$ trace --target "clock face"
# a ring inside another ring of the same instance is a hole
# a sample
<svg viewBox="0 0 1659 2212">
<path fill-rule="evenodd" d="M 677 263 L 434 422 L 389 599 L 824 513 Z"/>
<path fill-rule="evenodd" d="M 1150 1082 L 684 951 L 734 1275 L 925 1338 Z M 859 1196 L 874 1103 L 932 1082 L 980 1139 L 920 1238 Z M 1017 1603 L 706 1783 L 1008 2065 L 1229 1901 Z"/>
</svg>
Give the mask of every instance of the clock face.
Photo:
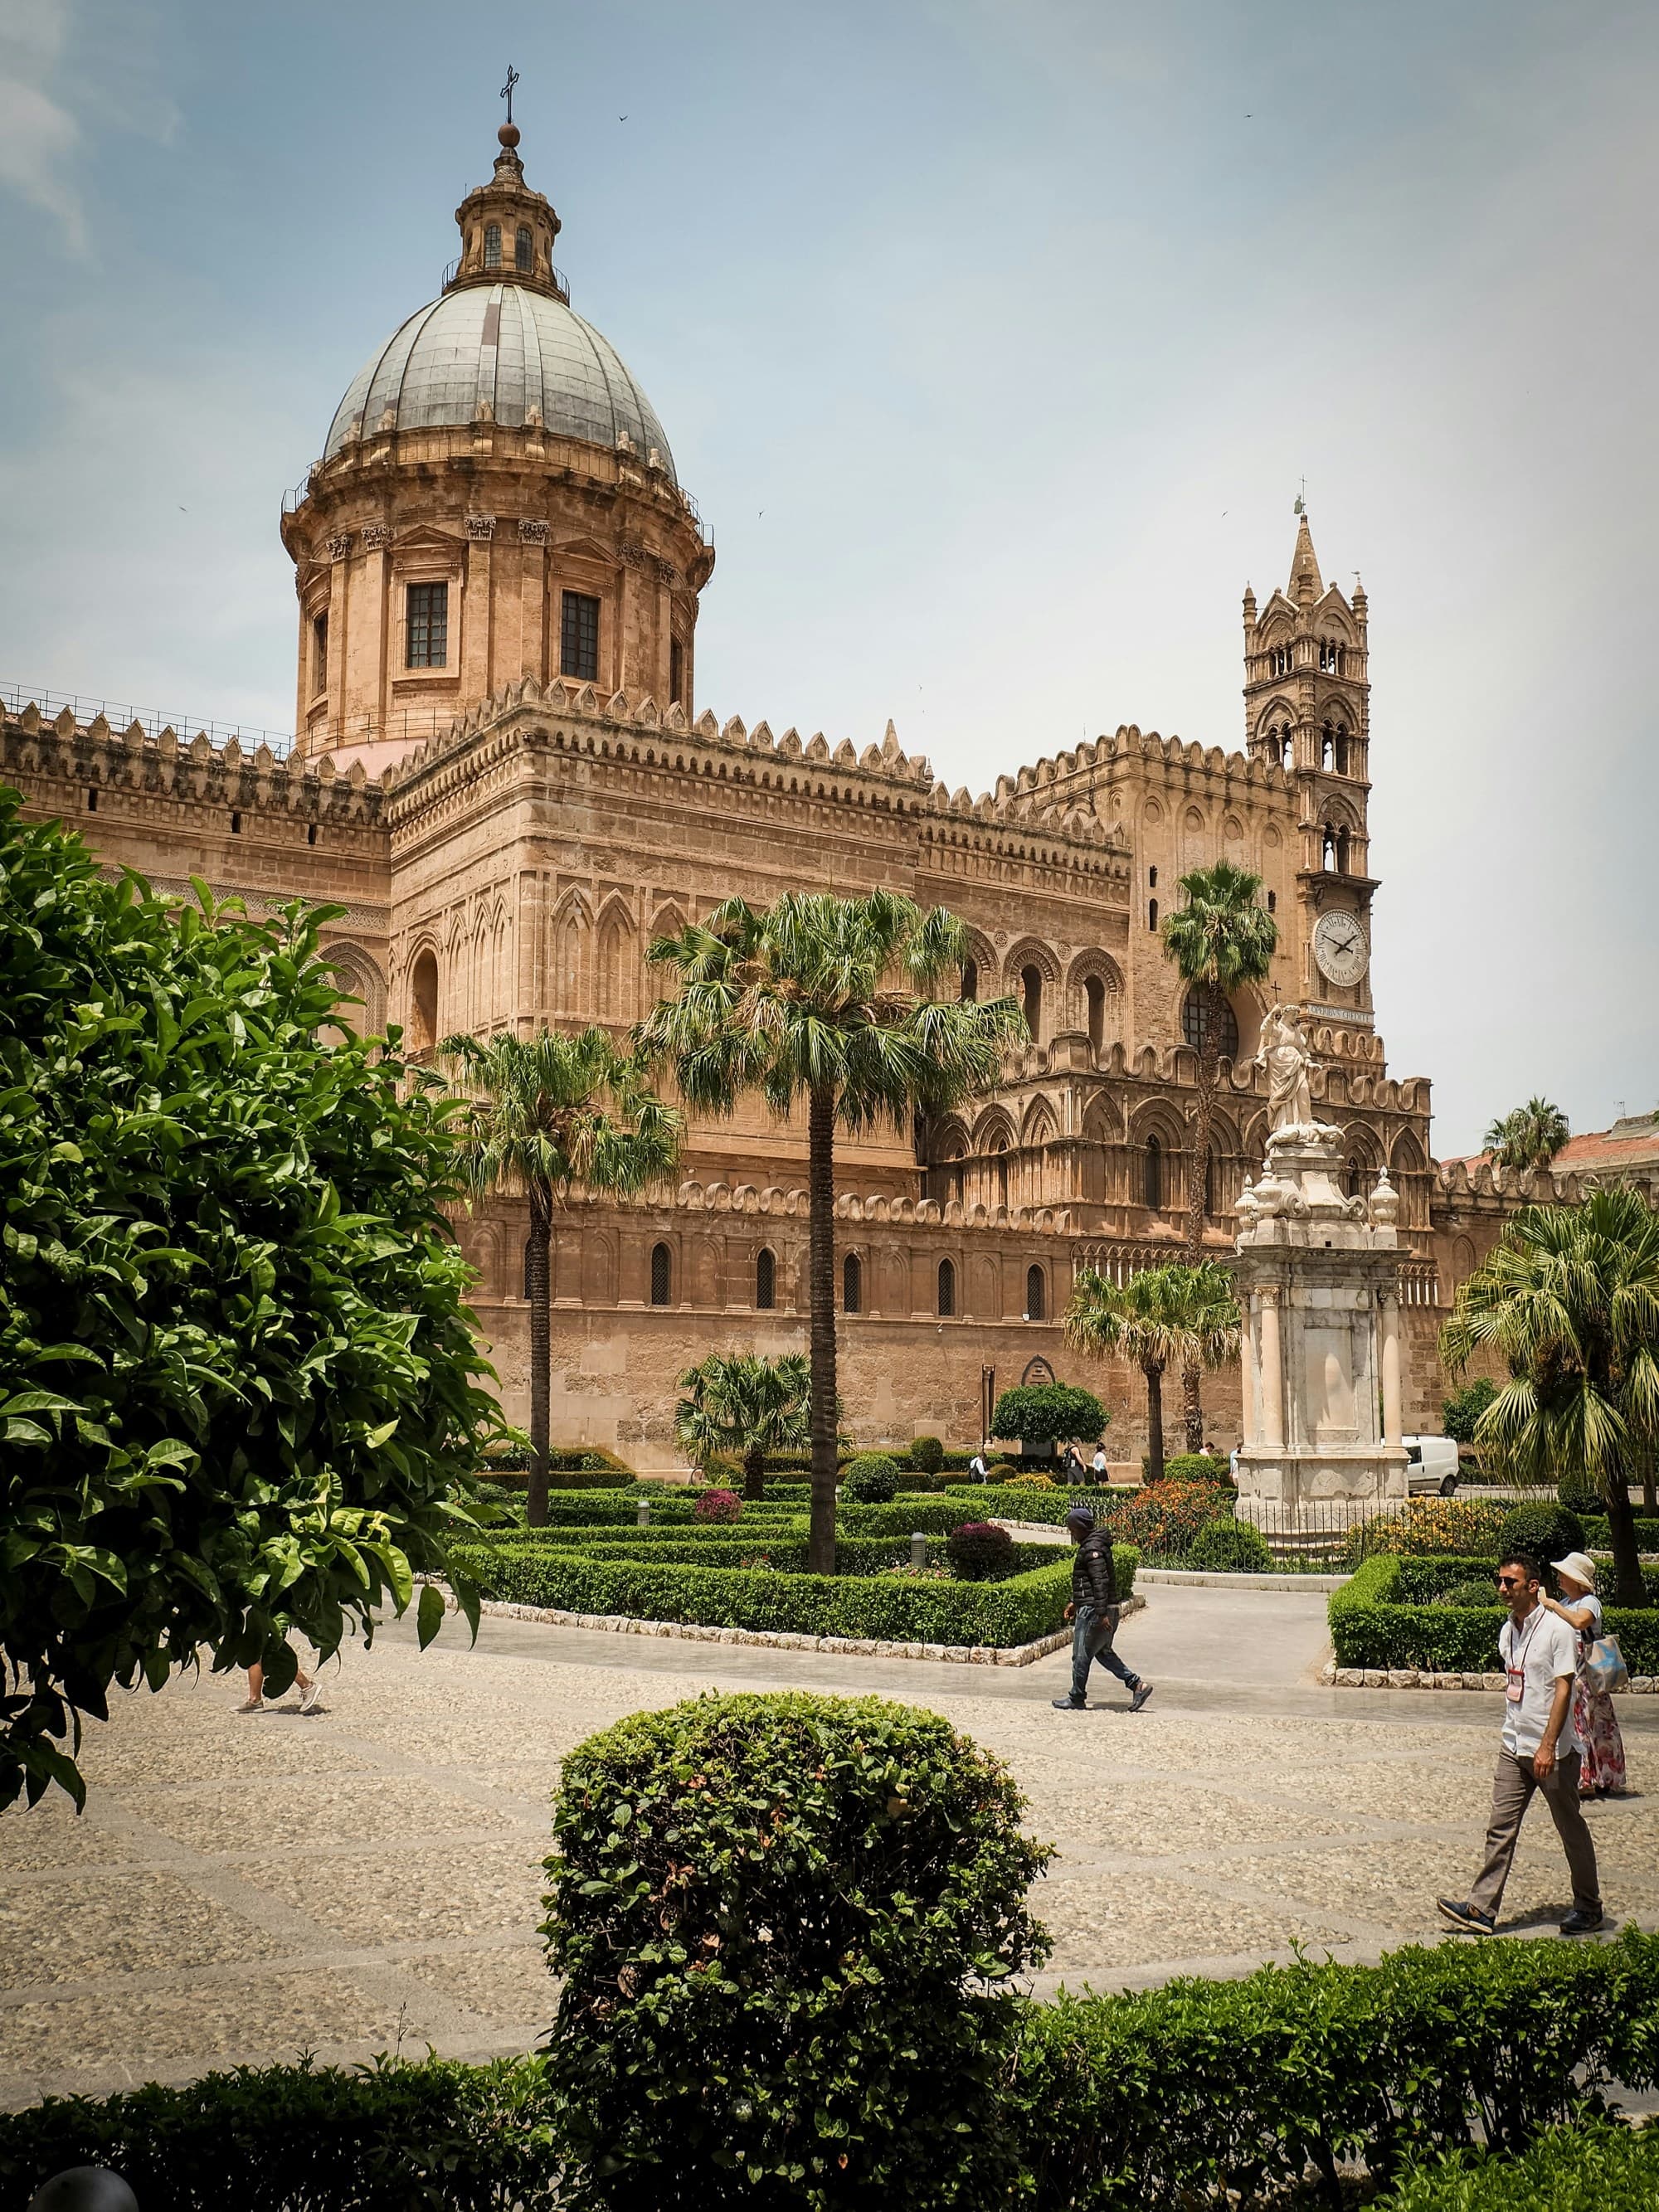
<svg viewBox="0 0 1659 2212">
<path fill-rule="evenodd" d="M 1322 915 L 1313 933 L 1314 957 L 1322 973 L 1332 984 L 1346 987 L 1356 984 L 1365 975 L 1369 963 L 1369 946 L 1363 923 L 1356 915 L 1345 911 L 1333 911 Z"/>
</svg>

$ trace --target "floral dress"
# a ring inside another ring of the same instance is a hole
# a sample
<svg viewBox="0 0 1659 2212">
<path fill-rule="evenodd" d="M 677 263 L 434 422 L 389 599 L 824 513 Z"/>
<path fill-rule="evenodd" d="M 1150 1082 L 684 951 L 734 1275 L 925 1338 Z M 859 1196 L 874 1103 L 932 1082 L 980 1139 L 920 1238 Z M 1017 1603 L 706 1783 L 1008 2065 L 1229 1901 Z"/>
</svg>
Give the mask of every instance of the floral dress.
<svg viewBox="0 0 1659 2212">
<path fill-rule="evenodd" d="M 1571 1705 L 1571 1719 L 1581 1752 L 1580 1794 L 1625 1794 L 1628 1787 L 1624 1747 L 1611 1696 L 1594 1685 L 1583 1667 L 1592 1645 L 1602 1631 L 1602 1608 L 1598 1597 L 1587 1593 L 1575 1607 L 1591 1608 L 1592 1620 L 1578 1635 L 1579 1667 L 1575 1678 Z"/>
</svg>

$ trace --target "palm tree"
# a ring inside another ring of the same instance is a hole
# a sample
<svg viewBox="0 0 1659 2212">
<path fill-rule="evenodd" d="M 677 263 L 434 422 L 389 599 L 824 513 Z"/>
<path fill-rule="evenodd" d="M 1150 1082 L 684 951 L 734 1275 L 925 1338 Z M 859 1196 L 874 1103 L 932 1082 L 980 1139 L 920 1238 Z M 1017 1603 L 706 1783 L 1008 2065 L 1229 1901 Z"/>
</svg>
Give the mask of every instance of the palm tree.
<svg viewBox="0 0 1659 2212">
<path fill-rule="evenodd" d="M 1164 950 L 1188 989 L 1182 1016 L 1183 1034 L 1197 1052 L 1198 1078 L 1188 1158 L 1187 1246 L 1188 1264 L 1200 1265 L 1207 1208 L 1206 1184 L 1212 1114 L 1224 1043 L 1237 1034 L 1229 998 L 1234 992 L 1266 982 L 1278 942 L 1277 922 L 1260 902 L 1261 878 L 1224 860 L 1208 869 L 1194 870 L 1179 879 L 1188 903 L 1165 916 L 1160 932 Z M 1183 1374 L 1187 1448 L 1196 1452 L 1203 1444 L 1200 1366 L 1188 1362 Z"/>
<path fill-rule="evenodd" d="M 908 1130 L 916 1112 L 940 1114 L 996 1080 L 1006 1047 L 1028 1031 L 1016 1000 L 943 1001 L 927 995 L 937 982 L 957 978 L 968 948 L 963 926 L 940 908 L 924 912 L 907 897 L 882 890 L 860 898 L 789 893 L 764 910 L 732 897 L 702 924 L 653 942 L 647 957 L 677 972 L 678 995 L 656 1006 L 637 1032 L 641 1053 L 668 1060 L 684 1100 L 696 1109 L 729 1115 L 744 1092 L 757 1089 L 779 1118 L 805 1102 L 809 1159 L 809 1261 L 812 1486 L 810 1563 L 816 1572 L 834 1571 L 837 1391 L 834 1275 L 834 1151 L 836 1128 L 856 1133 L 887 1123 Z"/>
<path fill-rule="evenodd" d="M 544 1525 L 547 1518 L 550 1328 L 550 1237 L 554 1212 L 577 1187 L 599 1196 L 635 1193 L 672 1170 L 679 1156 L 683 1119 L 645 1088 L 639 1068 L 596 1026 L 570 1036 L 544 1029 L 529 1040 L 502 1033 L 483 1042 L 465 1033 L 444 1039 L 440 1054 L 472 1090 L 459 1126 L 459 1163 L 468 1187 L 477 1195 L 507 1188 L 527 1198 L 531 1224 L 526 1248 L 526 1275 L 530 1309 L 530 1469 L 526 1514 L 530 1526 Z"/>
<path fill-rule="evenodd" d="M 742 1459 L 744 1498 L 757 1501 L 763 1499 L 767 1455 L 807 1449 L 811 1443 L 811 1369 L 805 1355 L 790 1353 L 775 1360 L 757 1354 L 711 1355 L 680 1375 L 679 1388 L 685 1393 L 677 1410 L 675 1429 L 678 1440 L 700 1464 L 716 1452 L 732 1452 Z"/>
<path fill-rule="evenodd" d="M 1489 1349 L 1505 1361 L 1511 1378 L 1475 1423 L 1475 1438 L 1487 1461 L 1522 1480 L 1554 1483 L 1568 1472 L 1589 1473 L 1607 1498 L 1619 1604 L 1646 1602 L 1627 1482 L 1632 1465 L 1659 1439 L 1659 1213 L 1627 1185 L 1595 1190 L 1579 1206 L 1526 1208 L 1508 1224 L 1499 1244 L 1460 1288 L 1440 1339 L 1443 1360 L 1459 1375 L 1475 1355 Z"/>
<path fill-rule="evenodd" d="M 1242 1322 L 1231 1278 L 1226 1270 L 1211 1261 L 1192 1266 L 1176 1264 L 1140 1271 L 1117 1285 L 1091 1268 L 1079 1272 L 1064 1323 L 1067 1341 L 1083 1353 L 1100 1358 L 1115 1352 L 1141 1369 L 1147 1386 L 1149 1444 L 1148 1480 L 1158 1481 L 1164 1474 L 1162 1379 L 1168 1366 L 1218 1368 L 1238 1355 Z"/>
<path fill-rule="evenodd" d="M 1490 1125 L 1484 1141 L 1495 1163 L 1516 1170 L 1547 1168 L 1567 1142 L 1571 1133 L 1567 1117 L 1557 1106 L 1540 1097 L 1535 1097 Z"/>
</svg>

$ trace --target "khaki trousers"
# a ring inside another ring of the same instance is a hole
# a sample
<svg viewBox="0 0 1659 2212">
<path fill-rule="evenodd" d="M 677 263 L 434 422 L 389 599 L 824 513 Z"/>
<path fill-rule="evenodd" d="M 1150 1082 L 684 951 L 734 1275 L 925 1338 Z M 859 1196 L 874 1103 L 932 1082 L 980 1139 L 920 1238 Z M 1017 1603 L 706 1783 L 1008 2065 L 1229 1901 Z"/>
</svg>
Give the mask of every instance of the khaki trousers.
<svg viewBox="0 0 1659 2212">
<path fill-rule="evenodd" d="M 1594 1844 L 1579 1802 L 1580 1757 L 1577 1749 L 1558 1756 L 1547 1779 L 1540 1783 L 1534 1775 L 1531 1757 L 1519 1758 L 1505 1748 L 1499 1750 L 1484 1864 L 1470 1893 L 1469 1903 L 1482 1912 L 1495 1917 L 1500 1904 L 1523 1819 L 1534 1791 L 1542 1790 L 1564 1849 L 1572 1881 L 1574 1906 L 1591 1911 L 1601 1910 L 1599 1880 Z"/>
</svg>

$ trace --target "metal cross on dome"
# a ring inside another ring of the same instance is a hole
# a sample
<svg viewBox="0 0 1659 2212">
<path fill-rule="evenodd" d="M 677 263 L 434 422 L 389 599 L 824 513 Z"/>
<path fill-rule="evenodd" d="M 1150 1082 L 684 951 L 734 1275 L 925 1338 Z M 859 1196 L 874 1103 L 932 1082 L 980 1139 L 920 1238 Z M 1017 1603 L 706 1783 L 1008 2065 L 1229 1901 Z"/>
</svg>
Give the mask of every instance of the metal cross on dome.
<svg viewBox="0 0 1659 2212">
<path fill-rule="evenodd" d="M 507 73 L 507 78 L 499 95 L 507 102 L 507 119 L 510 125 L 513 120 L 513 90 L 520 80 L 519 72 L 509 64 Z"/>
</svg>

